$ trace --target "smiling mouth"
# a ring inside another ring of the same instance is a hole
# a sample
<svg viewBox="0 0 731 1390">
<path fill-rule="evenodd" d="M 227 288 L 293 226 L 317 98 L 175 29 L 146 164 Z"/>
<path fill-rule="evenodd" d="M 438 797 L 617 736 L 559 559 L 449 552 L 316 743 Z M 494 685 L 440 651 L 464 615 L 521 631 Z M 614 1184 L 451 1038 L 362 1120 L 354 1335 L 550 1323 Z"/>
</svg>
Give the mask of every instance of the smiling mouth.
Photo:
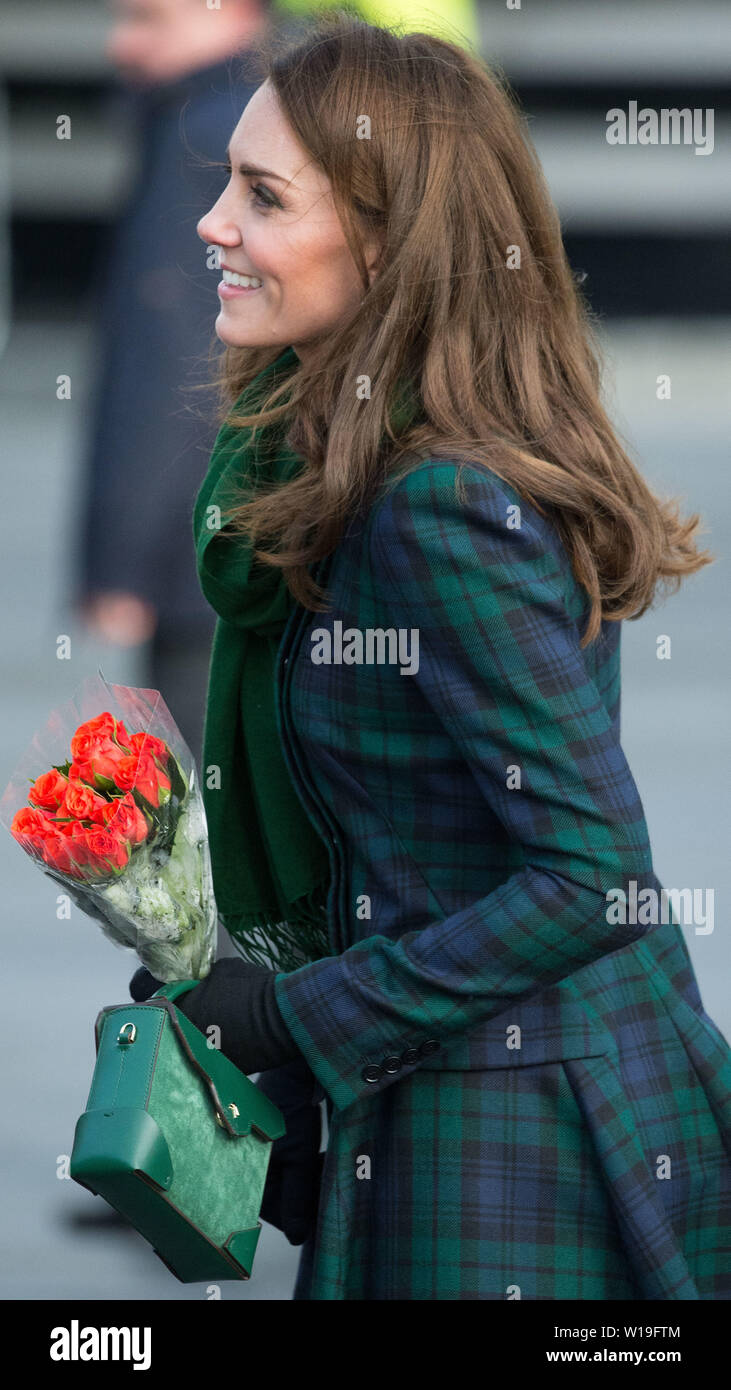
<svg viewBox="0 0 731 1390">
<path fill-rule="evenodd" d="M 262 281 L 257 277 L 240 274 L 226 269 L 222 269 L 222 273 L 223 283 L 232 287 L 256 289 L 262 287 Z"/>
</svg>

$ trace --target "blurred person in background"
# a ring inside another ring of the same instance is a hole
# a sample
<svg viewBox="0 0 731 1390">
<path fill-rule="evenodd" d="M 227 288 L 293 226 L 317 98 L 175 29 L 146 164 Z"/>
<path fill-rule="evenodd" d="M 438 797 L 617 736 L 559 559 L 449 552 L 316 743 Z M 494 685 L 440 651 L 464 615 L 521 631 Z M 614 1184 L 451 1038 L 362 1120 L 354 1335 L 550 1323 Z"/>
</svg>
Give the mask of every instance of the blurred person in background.
<svg viewBox="0 0 731 1390">
<path fill-rule="evenodd" d="M 74 601 L 81 620 L 94 637 L 124 648 L 147 643 L 149 686 L 160 690 L 199 764 L 208 666 L 215 616 L 199 590 L 191 530 L 192 507 L 215 436 L 205 394 L 188 388 L 207 379 L 216 286 L 196 233 L 196 223 L 219 193 L 220 173 L 207 162 L 220 159 L 233 124 L 254 90 L 241 72 L 248 46 L 269 29 L 269 0 L 229 0 L 217 10 L 195 0 L 115 0 L 107 50 L 120 79 L 138 147 L 139 167 L 126 210 L 114 229 L 97 273 L 94 297 L 99 326 L 101 357 L 92 405 Z"/>
</svg>

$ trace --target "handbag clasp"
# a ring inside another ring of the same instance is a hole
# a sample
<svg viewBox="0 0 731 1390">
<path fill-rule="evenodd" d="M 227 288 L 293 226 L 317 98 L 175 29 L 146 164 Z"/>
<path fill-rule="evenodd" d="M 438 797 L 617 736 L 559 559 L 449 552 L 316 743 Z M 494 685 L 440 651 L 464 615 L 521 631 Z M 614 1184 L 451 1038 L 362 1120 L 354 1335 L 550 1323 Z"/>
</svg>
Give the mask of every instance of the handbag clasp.
<svg viewBox="0 0 731 1390">
<path fill-rule="evenodd" d="M 130 1044 L 134 1042 L 136 1037 L 136 1025 L 132 1022 L 128 1022 L 123 1024 L 118 1035 L 117 1042 L 120 1044 Z M 127 1030 L 131 1031 L 127 1035 Z"/>
<path fill-rule="evenodd" d="M 231 1111 L 234 1118 L 239 1116 L 240 1112 L 236 1104 L 232 1102 L 226 1107 Z M 217 1123 L 223 1128 L 223 1122 L 219 1114 L 216 1112 L 215 1118 Z"/>
</svg>

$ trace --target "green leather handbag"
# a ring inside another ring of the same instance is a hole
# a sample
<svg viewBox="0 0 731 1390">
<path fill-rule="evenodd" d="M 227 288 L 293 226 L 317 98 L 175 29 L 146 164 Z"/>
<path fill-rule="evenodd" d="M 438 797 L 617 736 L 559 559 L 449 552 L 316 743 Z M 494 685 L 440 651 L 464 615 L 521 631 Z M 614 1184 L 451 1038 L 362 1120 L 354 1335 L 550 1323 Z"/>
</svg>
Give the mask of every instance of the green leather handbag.
<svg viewBox="0 0 731 1390">
<path fill-rule="evenodd" d="M 258 1220 L 273 1140 L 285 1134 L 285 1121 L 279 1109 L 174 1006 L 174 999 L 200 982 L 190 980 L 163 985 L 148 1001 L 104 1008 L 95 1022 L 96 1063 L 86 1109 L 77 1122 L 70 1164 L 70 1177 L 114 1206 L 152 1245 L 155 1252 L 181 1283 L 249 1279 L 261 1225 Z"/>
</svg>

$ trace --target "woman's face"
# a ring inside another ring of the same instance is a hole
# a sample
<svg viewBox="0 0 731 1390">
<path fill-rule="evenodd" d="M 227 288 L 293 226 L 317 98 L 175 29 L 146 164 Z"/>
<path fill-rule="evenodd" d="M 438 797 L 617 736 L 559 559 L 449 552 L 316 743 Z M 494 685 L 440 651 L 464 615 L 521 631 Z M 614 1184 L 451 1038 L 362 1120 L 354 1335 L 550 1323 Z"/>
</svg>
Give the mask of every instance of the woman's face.
<svg viewBox="0 0 731 1390">
<path fill-rule="evenodd" d="M 254 93 L 235 128 L 229 147 L 231 178 L 216 204 L 198 223 L 197 232 L 206 244 L 221 246 L 220 261 L 223 277 L 218 286 L 221 308 L 215 324 L 217 336 L 228 345 L 244 347 L 292 346 L 302 360 L 308 348 L 334 329 L 362 298 L 362 286 L 335 209 L 329 179 L 307 154 L 285 120 L 272 85 L 266 80 Z M 245 288 L 230 283 L 228 271 L 258 279 L 257 288 Z M 375 273 L 377 248 L 367 247 L 370 279 Z"/>
</svg>

